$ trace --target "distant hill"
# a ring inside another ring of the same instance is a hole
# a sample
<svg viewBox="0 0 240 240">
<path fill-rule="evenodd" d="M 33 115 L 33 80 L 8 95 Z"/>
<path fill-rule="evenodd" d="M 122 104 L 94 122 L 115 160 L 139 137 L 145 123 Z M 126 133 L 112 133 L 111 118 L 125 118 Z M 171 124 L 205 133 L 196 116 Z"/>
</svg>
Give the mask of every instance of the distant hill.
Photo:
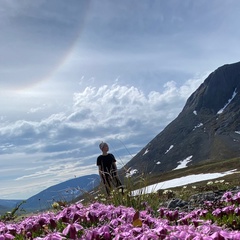
<svg viewBox="0 0 240 240">
<path fill-rule="evenodd" d="M 93 175 L 88 175 L 72 179 L 69 180 L 50 187 L 33 196 L 26 200 L 26 202 L 21 207 L 27 212 L 47 209 L 52 207 L 51 206 L 54 201 L 63 201 L 70 202 L 77 197 L 81 195 L 86 191 L 90 191 L 100 184 L 100 180 L 99 175 L 95 174 L 91 174 Z M 5 213 L 5 212 L 13 209 L 16 205 L 16 204 L 20 202 L 19 200 L 0 200 L 0 213 Z"/>
<path fill-rule="evenodd" d="M 136 155 L 123 167 L 137 170 L 140 173 L 144 172 L 149 174 L 152 173 L 157 174 L 170 171 L 176 168 L 181 162 L 186 161 L 188 166 L 199 163 L 204 160 L 221 160 L 228 159 L 240 156 L 240 62 L 237 63 L 224 65 L 211 73 L 199 87 L 188 99 L 183 109 L 175 120 L 174 120 Z"/>
<path fill-rule="evenodd" d="M 1 215 L 9 211 L 10 211 L 18 205 L 16 204 L 18 204 L 23 201 L 19 200 L 10 200 L 0 199 L 0 215 Z"/>
<path fill-rule="evenodd" d="M 63 201 L 70 202 L 87 191 L 91 191 L 93 189 L 98 185 L 99 185 L 100 181 L 99 175 L 95 174 L 91 174 L 93 175 L 88 175 L 72 179 L 58 184 L 50 187 L 46 189 L 26 200 L 26 202 L 23 206 L 24 210 L 29 211 L 33 211 L 46 209 L 51 208 L 52 203 L 56 201 Z"/>
</svg>

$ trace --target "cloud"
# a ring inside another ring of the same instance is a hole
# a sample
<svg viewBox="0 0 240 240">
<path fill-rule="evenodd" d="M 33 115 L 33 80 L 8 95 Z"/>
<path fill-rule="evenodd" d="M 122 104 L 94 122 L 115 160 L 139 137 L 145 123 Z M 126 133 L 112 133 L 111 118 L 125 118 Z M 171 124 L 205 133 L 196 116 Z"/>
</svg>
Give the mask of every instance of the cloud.
<svg viewBox="0 0 240 240">
<path fill-rule="evenodd" d="M 132 86 L 121 85 L 117 83 L 110 85 L 105 85 L 98 87 L 89 86 L 81 91 L 74 93 L 69 111 L 52 114 L 45 118 L 36 121 L 24 120 L 18 120 L 12 123 L 6 122 L 0 124 L 0 153 L 2 161 L 10 159 L 14 159 L 22 164 L 16 164 L 16 169 L 11 168 L 15 181 L 32 187 L 33 193 L 35 192 L 34 187 L 38 181 L 39 187 L 36 189 L 43 189 L 43 187 L 69 179 L 74 175 L 81 175 L 93 173 L 97 172 L 95 164 L 96 158 L 99 153 L 98 144 L 101 140 L 105 140 L 109 142 L 112 149 L 119 160 L 118 163 L 120 167 L 132 157 L 126 151 L 130 152 L 134 155 L 168 124 L 182 109 L 187 97 L 195 90 L 202 80 L 200 78 L 187 81 L 183 86 L 177 87 L 177 84 L 173 82 L 168 82 L 164 85 L 163 92 L 152 91 L 145 93 L 136 87 Z M 10 166 L 3 166 L 2 169 L 8 172 L 10 171 Z M 9 177 L 5 175 L 6 182 Z M 45 110 L 40 105 L 39 109 Z M 31 184 L 27 183 L 29 180 Z"/>
<path fill-rule="evenodd" d="M 1 15 L 0 20 L 1 32 L 0 49 L 5 61 L 1 61 L 0 72 L 3 79 L 8 79 L 0 82 L 1 88 L 13 89 L 25 87 L 33 84 L 50 75 L 64 60 L 71 50 L 77 39 L 81 33 L 86 12 L 89 4 L 83 1 L 73 1 L 75 5 L 69 4 L 66 6 L 63 1 L 54 1 L 49 2 L 44 0 L 36 1 L 27 0 L 20 4 L 15 1 L 2 1 L 0 4 Z"/>
<path fill-rule="evenodd" d="M 72 145 L 74 141 L 79 144 L 87 138 L 101 138 L 102 132 L 106 136 L 111 135 L 120 136 L 122 131 L 126 137 L 125 132 L 133 132 L 138 135 L 138 129 L 146 128 L 152 128 L 151 132 L 154 132 L 156 127 L 161 128 L 175 116 L 180 112 L 187 98 L 193 91 L 201 83 L 202 79 L 188 80 L 183 86 L 178 88 L 176 83 L 172 81 L 165 84 L 163 92 L 151 91 L 147 94 L 133 86 L 124 86 L 117 84 L 109 85 L 104 85 L 98 88 L 89 86 L 81 92 L 74 93 L 72 104 L 71 111 L 67 112 L 60 112 L 38 121 L 18 120 L 10 124 L 2 125 L 0 129 L 2 140 L 0 140 L 5 148 L 22 147 L 28 150 L 28 146 L 39 148 L 38 151 L 49 151 L 49 146 L 55 148 L 58 144 L 60 148 L 55 150 L 64 149 L 64 145 Z M 164 118 L 163 124 L 159 126 L 159 119 Z M 36 109 L 43 109 L 42 106 Z M 30 112 L 35 112 L 31 108 Z M 10 137 L 11 141 L 6 141 Z"/>
</svg>

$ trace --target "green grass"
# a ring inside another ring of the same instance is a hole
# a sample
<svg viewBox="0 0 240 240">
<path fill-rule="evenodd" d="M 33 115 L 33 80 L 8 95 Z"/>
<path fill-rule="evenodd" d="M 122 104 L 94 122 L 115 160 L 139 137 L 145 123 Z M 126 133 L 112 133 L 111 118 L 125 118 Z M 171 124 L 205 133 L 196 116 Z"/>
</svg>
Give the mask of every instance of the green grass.
<svg viewBox="0 0 240 240">
<path fill-rule="evenodd" d="M 227 190 L 239 184 L 240 157 L 232 159 L 215 161 L 202 161 L 201 163 L 189 166 L 189 167 L 164 173 L 152 175 L 143 173 L 138 175 L 135 175 L 131 178 L 125 178 L 124 181 L 126 188 L 124 195 L 114 189 L 110 197 L 106 197 L 104 188 L 101 183 L 95 190 L 90 193 L 85 193 L 79 198 L 75 200 L 78 201 L 84 198 L 83 203 L 87 204 L 98 201 L 107 204 L 112 204 L 116 206 L 121 205 L 129 207 L 133 207 L 138 210 L 145 209 L 146 202 L 155 212 L 162 203 L 166 202 L 169 198 L 176 197 L 186 200 L 192 195 L 204 191 Z M 176 187 L 167 190 L 160 190 L 149 194 L 145 194 L 144 191 L 137 196 L 131 196 L 131 192 L 137 189 L 144 188 L 150 185 L 194 174 L 211 173 L 219 173 L 228 171 L 236 169 L 235 173 L 212 180 L 214 184 L 207 185 L 211 180 L 205 180 L 184 186 Z"/>
<path fill-rule="evenodd" d="M 222 179 L 226 179 L 232 183 L 237 184 L 238 186 L 238 182 L 236 178 L 236 174 L 239 174 L 240 168 L 240 158 L 233 158 L 235 159 L 219 160 L 211 160 L 203 161 L 199 164 L 191 165 L 186 168 L 176 170 L 164 173 L 152 175 L 147 176 L 149 185 L 177 178 L 194 174 L 209 173 L 218 173 L 225 172 L 230 170 L 237 169 L 236 173 L 222 177 L 220 178 Z M 206 181 L 202 181 L 202 185 L 206 183 Z"/>
</svg>

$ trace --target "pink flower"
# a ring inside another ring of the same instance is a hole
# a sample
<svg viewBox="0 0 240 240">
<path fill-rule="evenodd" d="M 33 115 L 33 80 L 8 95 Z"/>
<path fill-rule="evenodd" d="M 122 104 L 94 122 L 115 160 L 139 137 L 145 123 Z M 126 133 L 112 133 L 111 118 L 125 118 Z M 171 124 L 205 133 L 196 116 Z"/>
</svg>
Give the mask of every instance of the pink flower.
<svg viewBox="0 0 240 240">
<path fill-rule="evenodd" d="M 226 238 L 223 236 L 224 234 L 222 236 L 221 232 L 216 232 L 212 234 L 211 237 L 213 240 L 224 240 L 229 238 Z"/>
<path fill-rule="evenodd" d="M 236 207 L 234 211 L 237 216 L 240 216 L 240 208 L 238 206 L 237 209 Z"/>
<path fill-rule="evenodd" d="M 227 202 L 231 202 L 232 200 L 233 195 L 232 192 L 227 192 L 223 194 L 222 199 L 223 201 Z"/>
<path fill-rule="evenodd" d="M 63 236 L 62 237 L 60 233 L 51 233 L 49 234 L 44 238 L 42 239 L 45 240 L 60 240 L 64 239 Z"/>
<path fill-rule="evenodd" d="M 68 224 L 68 225 L 63 231 L 63 233 L 66 237 L 69 233 L 69 235 L 71 239 L 75 239 L 77 235 L 77 232 L 83 229 L 83 228 L 80 224 L 76 223 L 71 223 L 73 224 Z"/>
<path fill-rule="evenodd" d="M 216 209 L 211 213 L 215 216 L 218 217 L 222 217 L 222 210 L 220 208 L 218 208 Z"/>
<path fill-rule="evenodd" d="M 1 234 L 0 236 L 0 240 L 10 240 L 14 239 L 14 236 L 8 233 L 4 233 L 6 234 Z"/>
</svg>

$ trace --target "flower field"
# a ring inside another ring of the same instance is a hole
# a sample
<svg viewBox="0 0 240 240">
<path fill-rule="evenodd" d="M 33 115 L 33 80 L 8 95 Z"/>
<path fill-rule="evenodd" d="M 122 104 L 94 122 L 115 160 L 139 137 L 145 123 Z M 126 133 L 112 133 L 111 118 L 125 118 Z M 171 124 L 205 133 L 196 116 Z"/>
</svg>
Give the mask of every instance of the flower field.
<svg viewBox="0 0 240 240">
<path fill-rule="evenodd" d="M 240 209 L 239 205 L 240 201 L 240 193 L 234 194 L 230 192 L 226 192 L 219 202 L 206 202 L 203 209 L 196 209 L 190 212 L 186 212 L 164 208 L 160 208 L 154 212 L 147 203 L 143 203 L 145 208 L 139 211 L 131 207 L 126 207 L 121 205 L 117 206 L 96 202 L 85 206 L 81 203 L 72 204 L 58 211 L 50 211 L 23 218 L 25 219 L 10 222 L 6 221 L 0 222 L 0 240 L 7 239 L 43 239 L 50 240 L 71 239 L 94 240 L 102 239 L 106 240 L 111 239 L 120 240 L 135 239 L 148 240 L 167 239 L 171 240 L 184 239 L 205 240 L 240 239 Z"/>
</svg>

